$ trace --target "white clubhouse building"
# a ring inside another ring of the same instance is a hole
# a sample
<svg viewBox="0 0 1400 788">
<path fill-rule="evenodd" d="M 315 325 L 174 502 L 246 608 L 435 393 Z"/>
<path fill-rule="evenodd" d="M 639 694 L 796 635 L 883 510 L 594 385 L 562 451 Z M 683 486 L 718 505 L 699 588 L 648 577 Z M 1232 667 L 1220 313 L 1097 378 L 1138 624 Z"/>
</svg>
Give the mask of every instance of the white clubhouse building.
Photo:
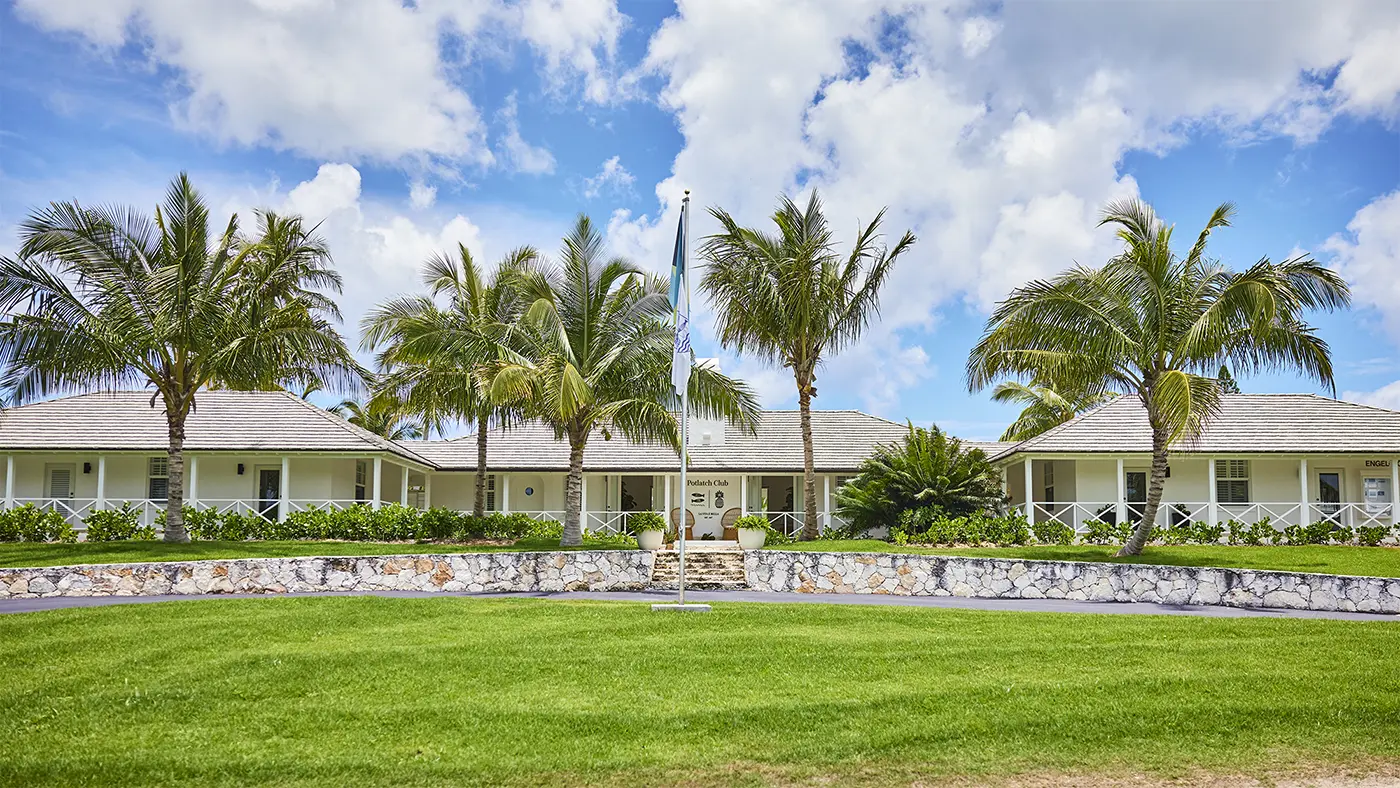
<svg viewBox="0 0 1400 788">
<path fill-rule="evenodd" d="M 186 427 L 186 494 L 188 505 L 202 509 L 257 511 L 274 518 L 307 508 L 394 504 L 471 510 L 475 489 L 476 439 L 387 441 L 285 392 L 202 391 Z M 1393 495 L 1400 486 L 1400 413 L 1311 395 L 1235 395 L 1226 398 L 1223 413 L 1196 443 L 1174 447 L 1159 522 L 1271 519 L 1277 526 L 1332 518 L 1349 525 L 1391 524 Z M 79 529 L 85 513 L 130 503 L 151 523 L 163 506 L 167 485 L 165 418 L 148 391 L 79 395 L 0 411 L 0 453 L 4 466 L 4 507 L 33 504 L 61 511 Z M 1002 469 L 1011 503 L 1035 522 L 1053 518 L 1082 530 L 1085 519 L 1125 520 L 1145 502 L 1150 443 L 1145 413 L 1135 399 L 1123 398 L 1021 443 L 975 443 Z M 693 420 L 686 521 L 693 535 L 728 539 L 734 519 L 761 512 L 783 531 L 798 531 L 803 520 L 802 449 L 797 411 L 769 411 L 754 435 L 717 422 Z M 591 437 L 584 459 L 584 516 L 589 530 L 623 530 L 632 511 L 662 511 L 678 523 L 681 505 L 675 451 L 599 434 Z M 568 450 L 546 427 L 528 426 L 490 433 L 488 445 L 488 509 L 562 520 Z M 875 446 L 900 440 L 906 426 L 856 411 L 815 411 L 813 418 L 818 518 L 830 523 L 837 489 Z"/>
<path fill-rule="evenodd" d="M 286 392 L 204 391 L 186 424 L 186 504 L 200 509 L 259 511 L 273 518 L 311 508 L 397 503 L 419 508 L 440 507 L 470 511 L 475 497 L 477 439 L 386 441 Z M 87 511 L 132 504 L 150 523 L 163 508 L 167 482 L 167 430 L 164 416 L 147 391 L 79 395 L 0 411 L 0 453 L 5 465 L 4 506 L 32 504 L 61 510 L 79 529 Z M 748 513 L 766 513 L 775 526 L 792 533 L 801 528 L 804 508 L 799 417 L 796 411 L 769 411 L 754 435 L 716 421 L 692 420 L 687 521 L 693 535 L 725 538 L 735 519 Z M 621 530 L 632 511 L 669 512 L 673 522 L 679 521 L 678 456 L 672 448 L 592 435 L 584 456 L 584 522 L 589 530 Z M 544 426 L 528 425 L 488 434 L 487 510 L 525 513 L 545 519 L 562 519 L 569 447 Z M 836 489 L 877 444 L 892 443 L 905 434 L 906 426 L 855 411 L 820 411 L 813 414 L 819 519 L 828 523 Z"/>
<path fill-rule="evenodd" d="M 1353 527 L 1394 524 L 1392 505 L 1400 480 L 1400 412 L 1306 394 L 1240 394 L 1225 397 L 1220 414 L 1196 441 L 1172 447 L 1158 524 L 1166 527 L 1188 519 L 1215 523 L 1233 519 L 1250 524 L 1267 518 L 1278 527 L 1329 519 Z M 1151 463 L 1150 431 L 1145 410 L 1135 398 L 1122 397 L 1040 435 L 1005 448 L 992 457 L 1003 470 L 1012 505 L 1033 520 L 1053 518 L 1082 530 L 1085 520 L 1117 521 L 1140 517 Z"/>
</svg>

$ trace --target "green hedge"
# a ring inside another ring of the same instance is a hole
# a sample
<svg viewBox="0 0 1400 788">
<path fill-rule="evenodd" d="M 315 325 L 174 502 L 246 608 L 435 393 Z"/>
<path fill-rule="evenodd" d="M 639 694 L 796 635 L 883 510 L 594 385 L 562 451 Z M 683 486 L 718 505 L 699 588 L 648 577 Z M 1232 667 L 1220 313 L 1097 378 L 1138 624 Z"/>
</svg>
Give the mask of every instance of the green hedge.
<svg viewBox="0 0 1400 788">
<path fill-rule="evenodd" d="M 77 534 L 62 514 L 52 509 L 42 509 L 31 504 L 24 505 L 0 511 L 0 542 L 48 542 L 52 541 L 65 542 L 77 542 Z"/>
<path fill-rule="evenodd" d="M 140 526 L 140 512 L 132 507 L 130 503 L 124 503 L 121 509 L 110 509 L 93 511 L 83 518 L 86 542 L 101 542 L 135 540 L 153 540 L 157 537 L 153 526 Z"/>
<path fill-rule="evenodd" d="M 1001 546 L 1022 545 L 1032 542 L 1033 531 L 1019 512 L 1000 516 L 981 512 L 953 518 L 940 517 L 934 510 L 917 509 L 903 512 L 897 525 L 891 529 L 891 540 L 898 544 L 976 545 L 991 544 Z M 1057 532 L 1053 538 L 1063 538 L 1063 532 Z M 1048 530 L 1041 533 L 1051 536 Z"/>
<path fill-rule="evenodd" d="M 1354 528 L 1327 520 L 1301 526 L 1290 525 L 1278 530 L 1269 518 L 1253 523 L 1246 523 L 1235 520 L 1212 525 L 1205 522 L 1186 521 L 1169 528 L 1154 527 L 1148 543 L 1175 545 L 1198 544 L 1207 545 L 1224 543 L 1249 546 L 1270 545 L 1348 545 L 1377 546 L 1393 533 L 1389 526 L 1377 525 Z M 1116 524 L 1089 519 L 1085 524 L 1084 542 L 1105 545 L 1121 544 L 1127 540 L 1135 524 L 1130 523 Z"/>
<path fill-rule="evenodd" d="M 423 510 L 392 504 L 376 509 L 363 504 L 342 509 L 315 509 L 292 512 L 281 522 L 253 512 L 225 512 L 185 508 L 185 525 L 192 539 L 231 541 L 260 540 L 342 540 L 346 541 L 515 540 L 532 537 L 560 537 L 563 528 L 557 523 L 538 520 L 521 513 L 492 513 L 483 517 L 441 508 Z M 157 530 L 164 528 L 163 512 L 157 519 Z"/>
</svg>

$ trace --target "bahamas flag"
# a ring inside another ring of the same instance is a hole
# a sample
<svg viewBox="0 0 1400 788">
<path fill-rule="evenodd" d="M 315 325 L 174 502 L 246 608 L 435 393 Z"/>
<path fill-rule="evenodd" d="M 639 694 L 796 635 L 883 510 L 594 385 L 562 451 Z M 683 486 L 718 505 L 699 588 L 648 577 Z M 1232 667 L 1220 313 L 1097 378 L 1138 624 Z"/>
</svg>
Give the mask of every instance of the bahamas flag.
<svg viewBox="0 0 1400 788">
<path fill-rule="evenodd" d="M 679 222 L 673 258 L 670 299 L 675 315 L 675 328 L 671 381 L 678 397 L 686 392 L 691 369 L 691 346 L 689 332 L 690 307 L 687 262 L 687 240 L 686 236 L 689 201 L 687 197 L 682 206 L 682 214 Z"/>
</svg>

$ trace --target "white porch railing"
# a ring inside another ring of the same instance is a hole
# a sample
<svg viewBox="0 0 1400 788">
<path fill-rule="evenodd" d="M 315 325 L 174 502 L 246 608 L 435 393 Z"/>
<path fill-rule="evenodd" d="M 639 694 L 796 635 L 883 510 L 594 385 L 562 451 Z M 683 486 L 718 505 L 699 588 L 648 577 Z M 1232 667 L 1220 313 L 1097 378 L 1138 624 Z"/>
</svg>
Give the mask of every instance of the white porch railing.
<svg viewBox="0 0 1400 788">
<path fill-rule="evenodd" d="M 536 520 L 558 522 L 563 522 L 565 518 L 565 511 L 548 510 L 516 511 L 512 510 L 509 514 L 524 514 Z"/>
<path fill-rule="evenodd" d="M 1373 507 L 1364 503 L 1309 503 L 1300 518 L 1303 507 L 1299 502 L 1260 502 L 1244 504 L 1214 503 L 1214 518 L 1211 503 L 1163 501 L 1159 506 L 1154 522 L 1160 528 L 1170 528 L 1189 522 L 1225 523 L 1232 520 L 1248 524 L 1269 520 L 1271 525 L 1280 530 L 1289 525 L 1305 525 L 1327 519 L 1347 527 L 1389 526 L 1393 523 L 1391 505 Z M 1034 506 L 1035 522 L 1057 521 L 1071 527 L 1078 533 L 1084 533 L 1086 521 L 1119 522 L 1119 506 L 1118 502 L 1075 502 L 1055 503 L 1036 502 Z M 1135 522 L 1141 517 L 1145 504 L 1131 501 L 1122 507 L 1128 521 Z M 1024 504 L 1014 507 L 1024 512 Z"/>
<path fill-rule="evenodd" d="M 81 529 L 81 519 L 96 508 L 96 499 L 36 498 L 15 498 L 14 503 L 15 508 L 26 505 L 32 505 L 36 508 L 47 511 L 56 511 L 76 528 Z"/>
</svg>

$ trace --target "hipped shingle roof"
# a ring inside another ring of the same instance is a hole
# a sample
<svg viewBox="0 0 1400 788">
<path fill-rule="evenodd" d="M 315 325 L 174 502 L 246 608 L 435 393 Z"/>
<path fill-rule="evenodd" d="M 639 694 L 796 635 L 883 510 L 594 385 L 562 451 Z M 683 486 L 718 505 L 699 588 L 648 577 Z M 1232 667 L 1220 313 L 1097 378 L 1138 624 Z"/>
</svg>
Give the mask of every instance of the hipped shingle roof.
<svg viewBox="0 0 1400 788">
<path fill-rule="evenodd" d="M 1308 394 L 1240 394 L 1224 396 L 1219 416 L 1210 422 L 1198 440 L 1174 444 L 1172 452 L 1212 454 L 1247 453 L 1355 453 L 1400 454 L 1400 412 Z M 1151 433 L 1145 409 L 1137 398 L 1124 396 L 1026 441 L 1007 447 L 994 460 L 1022 453 L 1092 453 L 1099 452 L 1144 453 L 1151 451 Z"/>
<path fill-rule="evenodd" d="M 429 464 L 412 450 L 356 426 L 289 393 L 213 390 L 197 392 L 194 409 L 186 421 L 185 450 L 194 451 L 297 452 L 301 451 L 387 453 L 424 465 Z M 0 412 L 0 450 L 57 450 L 164 451 L 168 446 L 168 429 L 164 409 L 158 398 L 152 406 L 152 392 L 127 391 L 74 396 L 16 407 Z"/>
</svg>

